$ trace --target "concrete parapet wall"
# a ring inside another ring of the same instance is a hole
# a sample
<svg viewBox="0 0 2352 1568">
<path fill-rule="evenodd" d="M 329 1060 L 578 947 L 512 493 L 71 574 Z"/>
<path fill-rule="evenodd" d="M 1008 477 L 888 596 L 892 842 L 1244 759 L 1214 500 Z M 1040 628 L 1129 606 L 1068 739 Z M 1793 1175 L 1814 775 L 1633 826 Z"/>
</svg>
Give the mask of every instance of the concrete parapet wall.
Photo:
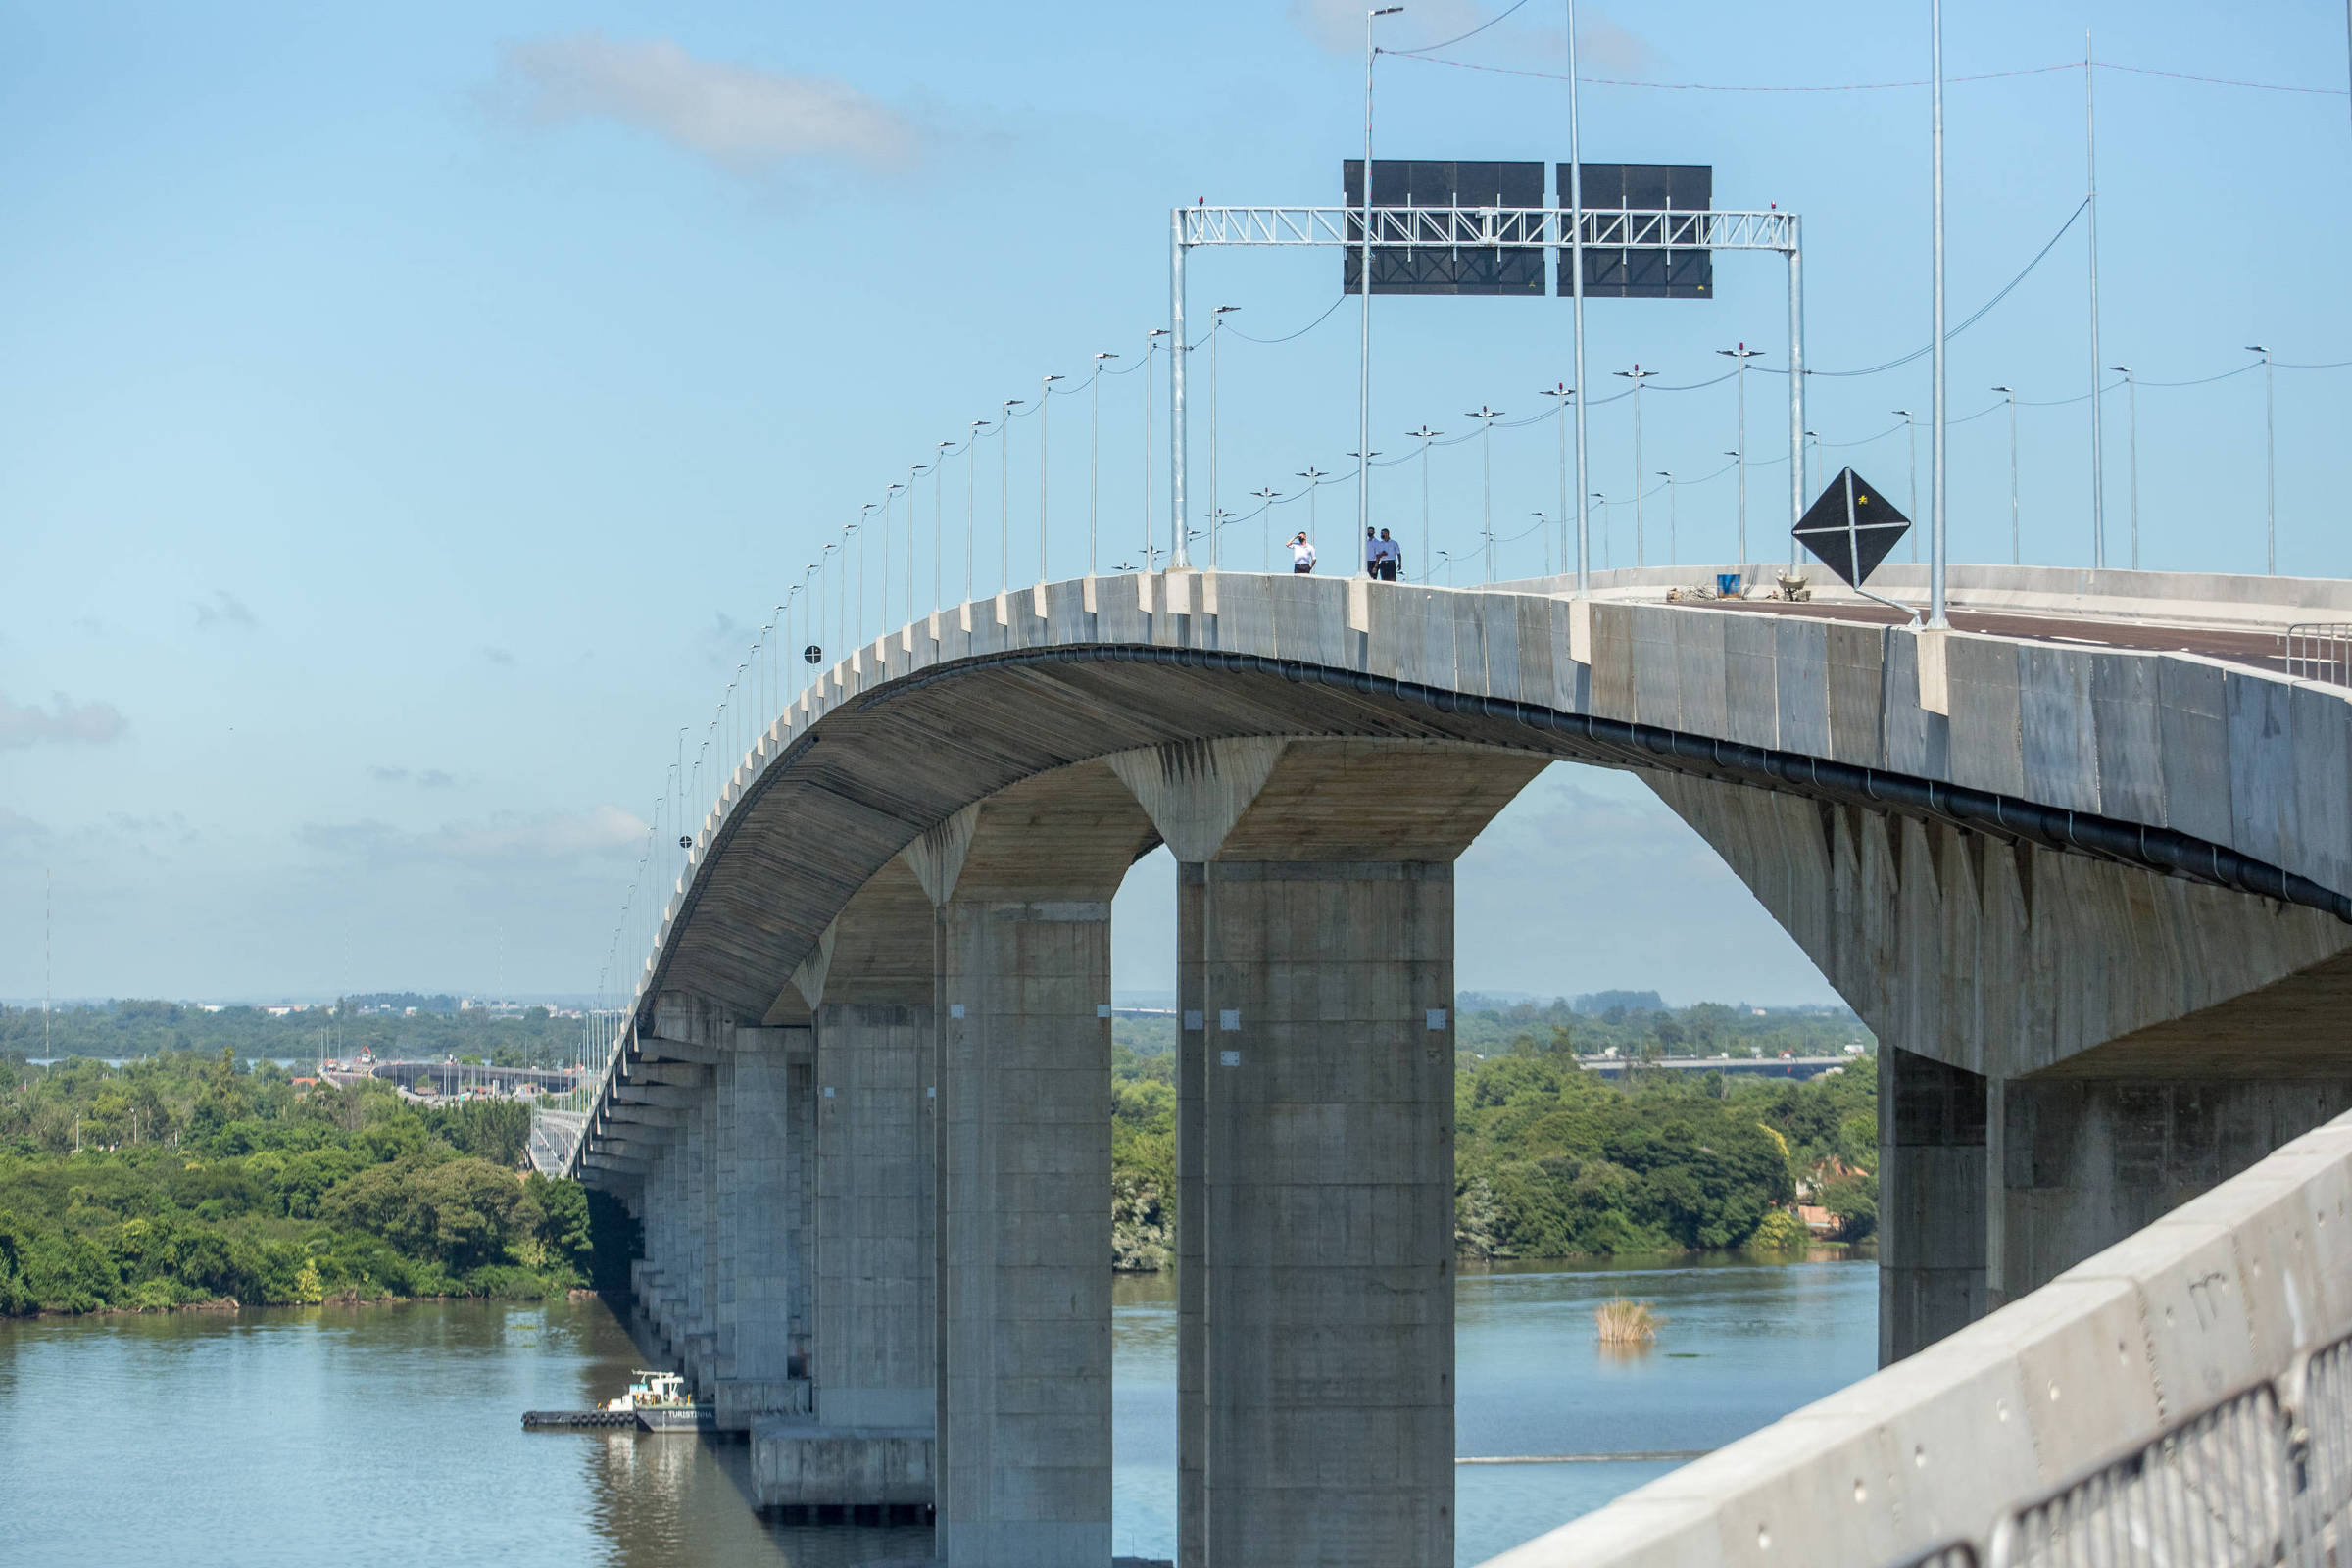
<svg viewBox="0 0 2352 1568">
<path fill-rule="evenodd" d="M 1490 1562 L 1490 1568 L 1681 1568 L 1897 1562 L 1956 1541 L 1972 1542 L 1982 1562 L 1998 1521 L 2096 1464 L 2132 1452 L 2182 1420 L 2262 1379 L 2285 1379 L 2298 1354 L 2352 1335 L 2352 1116 L 2340 1117 L 2285 1146 L 2251 1168 L 1939 1344 Z"/>
<path fill-rule="evenodd" d="M 1952 563 L 1947 571 L 1947 600 L 1952 608 L 2152 621 L 2170 624 L 2283 629 L 2294 623 L 2352 622 L 2352 580 L 2220 573 L 2190 573 Z M 1720 572 L 1739 572 L 1748 587 L 1770 588 L 1784 565 L 1774 563 L 1624 568 L 1591 573 L 1591 590 L 1596 597 L 1655 600 L 1671 589 L 1714 585 Z M 1870 577 L 1873 591 L 1906 602 L 1924 602 L 1928 591 L 1926 564 L 1890 560 Z M 1866 602 L 1810 560 L 1804 567 L 1813 598 L 1828 603 L 1856 604 Z M 1504 592 L 1557 595 L 1573 591 L 1573 576 L 1549 576 L 1496 584 Z"/>
</svg>

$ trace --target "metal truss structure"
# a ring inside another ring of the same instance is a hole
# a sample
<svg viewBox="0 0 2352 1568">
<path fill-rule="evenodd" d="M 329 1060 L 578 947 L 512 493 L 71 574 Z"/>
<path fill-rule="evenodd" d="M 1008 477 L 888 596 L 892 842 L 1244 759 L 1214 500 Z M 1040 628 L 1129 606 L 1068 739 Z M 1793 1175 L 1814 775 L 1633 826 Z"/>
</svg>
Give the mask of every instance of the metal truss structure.
<svg viewBox="0 0 2352 1568">
<path fill-rule="evenodd" d="M 1788 212 L 1585 209 L 1565 207 L 1200 206 L 1171 209 L 1170 327 L 1177 350 L 1170 355 L 1171 566 L 1189 567 L 1190 521 L 1187 504 L 1186 307 L 1186 257 L 1196 247 L 1344 247 L 1371 251 L 1708 250 L 1779 253 L 1787 260 L 1789 313 L 1789 413 L 1790 520 L 1792 529 L 1806 507 L 1801 232 L 1800 215 Z M 1578 581 L 1584 579 L 1583 501 L 1579 499 Z M 1368 399 L 1369 292 L 1365 297 Z M 1358 485 L 1368 482 L 1364 459 L 1359 459 Z M 1584 444 L 1579 419 L 1580 473 Z M 1797 564 L 1792 537 L 1789 567 Z"/>
<path fill-rule="evenodd" d="M 1585 210 L 1583 244 L 1593 249 L 1731 250 L 1791 253 L 1798 247 L 1797 216 L 1781 212 Z M 1570 209 L 1553 207 L 1372 207 L 1370 244 L 1381 249 L 1568 248 L 1574 243 Z M 1348 207 L 1200 206 L 1178 209 L 1182 246 L 1360 246 L 1364 241 L 1364 209 Z"/>
</svg>

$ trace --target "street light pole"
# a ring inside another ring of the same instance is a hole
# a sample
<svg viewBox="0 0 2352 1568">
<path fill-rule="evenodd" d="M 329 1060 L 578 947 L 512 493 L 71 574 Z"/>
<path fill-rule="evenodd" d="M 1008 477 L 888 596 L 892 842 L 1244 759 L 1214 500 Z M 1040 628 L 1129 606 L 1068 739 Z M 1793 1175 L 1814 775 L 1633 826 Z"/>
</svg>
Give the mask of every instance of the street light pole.
<svg viewBox="0 0 2352 1568">
<path fill-rule="evenodd" d="M 1491 442 L 1492 420 L 1503 414 L 1482 405 L 1481 410 L 1471 412 L 1465 416 L 1482 420 L 1482 527 L 1485 543 L 1486 582 L 1494 582 L 1494 537 L 1492 515 L 1492 486 Z"/>
<path fill-rule="evenodd" d="M 858 606 L 856 616 L 856 642 L 861 648 L 865 640 L 863 636 L 864 623 L 863 616 L 865 605 L 863 594 L 866 562 L 869 554 L 868 546 L 870 514 L 878 504 L 863 504 L 856 530 L 858 544 Z"/>
<path fill-rule="evenodd" d="M 1601 502 L 1602 517 L 1603 567 L 1607 570 L 1612 564 L 1609 534 L 1608 514 L 1609 501 L 1603 492 L 1590 492 L 1590 500 Z"/>
<path fill-rule="evenodd" d="M 1317 520 L 1317 502 L 1316 493 L 1319 489 L 1320 479 L 1329 475 L 1311 466 L 1308 470 L 1298 470 L 1296 475 L 1307 479 L 1309 487 L 1307 492 L 1310 508 L 1310 527 L 1308 531 L 1310 545 L 1315 533 L 1319 531 Z"/>
<path fill-rule="evenodd" d="M 1209 496 L 1212 518 L 1219 514 L 1219 354 L 1218 337 L 1224 317 L 1240 308 L 1228 305 L 1220 305 L 1212 309 L 1210 333 L 1211 365 L 1209 451 Z M 1210 546 L 1211 568 L 1215 570 L 1218 561 L 1217 527 L 1213 519 Z"/>
<path fill-rule="evenodd" d="M 2119 366 L 2108 368 L 2127 377 L 2128 393 L 2128 444 L 2130 468 L 2129 483 L 2132 568 L 2136 571 L 2140 565 L 2137 498 L 2136 426 L 2136 385 L 2135 372 L 2132 367 Z"/>
<path fill-rule="evenodd" d="M 1642 453 L 1642 403 L 1641 390 L 1643 381 L 1659 372 L 1642 370 L 1637 364 L 1632 370 L 1611 372 L 1632 380 L 1634 409 L 1636 491 L 1634 499 L 1637 535 L 1637 567 L 1645 564 L 1643 518 Z"/>
<path fill-rule="evenodd" d="M 1261 569 L 1271 572 L 1271 507 L 1280 494 L 1267 485 L 1250 494 L 1261 500 L 1261 513 L 1267 519 L 1261 531 L 1262 552 L 1261 561 Z"/>
<path fill-rule="evenodd" d="M 911 625 L 914 619 L 915 586 L 915 558 L 916 501 L 914 482 L 922 473 L 934 471 L 929 466 L 915 465 L 910 469 L 910 476 L 907 487 L 908 505 L 907 526 L 908 556 L 906 576 L 906 624 Z"/>
<path fill-rule="evenodd" d="M 1891 410 L 1905 420 L 1909 466 L 1909 514 L 1913 524 L 1910 529 L 1911 559 L 1915 564 L 1918 559 L 1919 520 L 1918 516 L 1917 486 L 1916 421 L 1911 410 Z"/>
<path fill-rule="evenodd" d="M 976 481 L 977 442 L 989 421 L 973 420 L 970 427 L 972 433 L 967 442 L 967 534 L 965 556 L 965 603 L 972 601 L 975 585 L 976 528 L 974 505 Z"/>
<path fill-rule="evenodd" d="M 1358 460 L 1358 478 L 1359 488 L 1368 482 L 1369 462 L 1385 454 L 1376 449 L 1369 453 L 1351 452 L 1343 455 Z M 1369 547 L 1359 540 L 1357 548 L 1363 560 L 1359 569 L 1368 579 L 1371 574 Z"/>
<path fill-rule="evenodd" d="M 1733 350 L 1715 352 L 1735 360 L 1737 378 L 1737 452 L 1733 454 L 1738 461 L 1737 482 L 1738 498 L 1738 563 L 1744 567 L 1747 559 L 1746 540 L 1746 502 L 1744 416 L 1744 382 L 1748 360 L 1760 355 L 1762 351 L 1748 351 L 1742 341 Z"/>
<path fill-rule="evenodd" d="M 1099 352 L 1094 355 L 1095 367 L 1090 382 L 1090 492 L 1088 572 L 1091 577 L 1096 572 L 1098 556 L 1099 469 L 1100 380 L 1103 371 L 1103 360 L 1120 357 L 1114 353 Z"/>
<path fill-rule="evenodd" d="M 1990 389 L 2005 395 L 2009 405 L 2010 448 L 2009 458 L 2012 527 L 2012 564 L 2021 564 L 2021 539 L 2019 512 L 2018 449 L 2016 393 L 2012 387 L 1997 386 Z"/>
<path fill-rule="evenodd" d="M 935 461 L 933 466 L 935 510 L 934 524 L 934 611 L 941 609 L 944 596 L 944 502 L 945 463 L 954 442 L 944 441 L 937 444 Z"/>
<path fill-rule="evenodd" d="M 1563 572 L 1568 571 L 1569 544 L 1567 534 L 1567 411 L 1569 399 L 1575 395 L 1575 390 L 1562 381 L 1552 389 L 1546 389 L 1541 394 L 1557 399 L 1555 410 L 1557 416 L 1559 463 L 1560 503 L 1557 520 L 1561 533 L 1561 560 Z M 1546 575 L 1549 575 L 1550 552 L 1550 535 L 1545 533 L 1545 554 Z"/>
<path fill-rule="evenodd" d="M 2276 488 L 2274 377 L 2271 351 L 2260 345 L 2247 345 L 2248 351 L 2261 355 L 2265 370 L 2266 414 L 2266 495 L 2267 501 L 2266 574 L 2276 575 Z"/>
<path fill-rule="evenodd" d="M 1047 374 L 1042 377 L 1039 407 L 1041 474 L 1040 485 L 1040 571 L 1038 581 L 1041 585 L 1048 580 L 1048 491 L 1050 470 L 1049 448 L 1050 401 L 1054 383 L 1066 378 L 1059 374 Z"/>
<path fill-rule="evenodd" d="M 1009 427 L 1012 410 L 1022 405 L 1024 400 L 1008 399 L 1002 404 L 1004 413 L 1000 424 L 1001 446 L 1001 555 L 1000 595 L 1009 588 Z"/>
<path fill-rule="evenodd" d="M 2009 564 L 2014 567 L 2024 557 L 2018 554 L 2018 389 L 1998 384 L 1993 390 L 2009 400 Z"/>
<path fill-rule="evenodd" d="M 1388 6 L 1366 11 L 1365 41 L 1365 130 L 1361 189 L 1362 213 L 1361 217 L 1359 281 L 1361 307 L 1359 348 L 1359 453 L 1369 453 L 1369 414 L 1371 330 L 1373 176 L 1373 74 L 1377 51 L 1373 42 L 1373 24 L 1379 17 L 1402 13 L 1403 6 Z M 1369 460 L 1359 460 L 1357 527 L 1359 534 L 1369 528 L 1368 481 L 1365 466 Z"/>
<path fill-rule="evenodd" d="M 1433 536 L 1431 530 L 1430 487 L 1429 470 L 1429 444 L 1432 438 L 1443 433 L 1430 428 L 1425 424 L 1420 428 L 1406 433 L 1421 440 L 1421 466 L 1423 481 L 1423 513 L 1424 528 L 1421 547 L 1426 551 L 1433 548 Z"/>
<path fill-rule="evenodd" d="M 1657 475 L 1668 480 L 1670 499 L 1670 566 L 1679 564 L 1679 489 L 1674 475 L 1668 470 L 1659 470 Z"/>
<path fill-rule="evenodd" d="M 1170 335 L 1167 328 L 1154 328 L 1147 332 L 1147 365 L 1142 368 L 1145 376 L 1144 399 L 1144 490 L 1146 503 L 1143 517 L 1146 548 L 1144 570 L 1156 570 L 1156 551 L 1154 502 L 1152 486 L 1152 402 L 1151 358 L 1158 347 L 1158 339 Z"/>
<path fill-rule="evenodd" d="M 890 532 L 892 509 L 896 494 L 903 489 L 907 492 L 909 504 L 909 527 L 911 535 L 913 503 L 911 474 L 907 485 L 893 483 L 886 486 L 882 542 L 882 559 L 877 605 L 878 637 L 887 631 Z M 909 577 L 911 573 L 911 559 L 910 555 Z"/>
</svg>

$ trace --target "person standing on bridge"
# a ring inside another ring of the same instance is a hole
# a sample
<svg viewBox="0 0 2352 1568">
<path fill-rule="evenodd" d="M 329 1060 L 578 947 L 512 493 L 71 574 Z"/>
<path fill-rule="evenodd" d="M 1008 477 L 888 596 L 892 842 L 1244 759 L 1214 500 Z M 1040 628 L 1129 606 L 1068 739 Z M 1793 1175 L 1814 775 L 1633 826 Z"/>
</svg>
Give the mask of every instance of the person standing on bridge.
<svg viewBox="0 0 2352 1568">
<path fill-rule="evenodd" d="M 1368 577 L 1379 578 L 1383 552 L 1374 528 L 1367 526 L 1363 542 L 1365 570 Z"/>
<path fill-rule="evenodd" d="M 1398 580 L 1401 566 L 1401 547 L 1391 535 L 1390 530 L 1383 528 L 1379 532 L 1373 576 L 1381 580 L 1392 582 Z"/>
<path fill-rule="evenodd" d="M 1316 553 L 1305 532 L 1299 531 L 1288 544 L 1294 558 L 1294 574 L 1310 574 L 1316 566 Z"/>
</svg>

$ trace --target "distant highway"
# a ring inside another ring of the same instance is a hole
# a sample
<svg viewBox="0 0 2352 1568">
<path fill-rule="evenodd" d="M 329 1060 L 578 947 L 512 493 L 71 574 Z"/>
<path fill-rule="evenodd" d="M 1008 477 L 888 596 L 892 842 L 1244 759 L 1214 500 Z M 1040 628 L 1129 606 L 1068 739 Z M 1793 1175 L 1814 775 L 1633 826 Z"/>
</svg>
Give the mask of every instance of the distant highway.
<svg viewBox="0 0 2352 1568">
<path fill-rule="evenodd" d="M 1795 1057 L 1668 1057 L 1645 1063 L 1619 1058 L 1579 1057 L 1580 1066 L 1586 1071 L 1613 1078 L 1623 1077 L 1629 1068 L 1692 1073 L 1719 1072 L 1729 1075 L 1805 1079 L 1816 1077 L 1831 1069 L 1848 1066 L 1861 1058 L 1849 1055 Z"/>
<path fill-rule="evenodd" d="M 580 1079 L 569 1070 L 486 1066 L 422 1059 L 377 1061 L 364 1068 L 322 1066 L 321 1076 L 345 1087 L 371 1077 L 414 1091 L 428 1081 L 436 1094 L 453 1095 L 469 1088 L 488 1088 L 510 1095 L 526 1085 L 546 1092 L 561 1092 L 576 1087 Z"/>
</svg>

